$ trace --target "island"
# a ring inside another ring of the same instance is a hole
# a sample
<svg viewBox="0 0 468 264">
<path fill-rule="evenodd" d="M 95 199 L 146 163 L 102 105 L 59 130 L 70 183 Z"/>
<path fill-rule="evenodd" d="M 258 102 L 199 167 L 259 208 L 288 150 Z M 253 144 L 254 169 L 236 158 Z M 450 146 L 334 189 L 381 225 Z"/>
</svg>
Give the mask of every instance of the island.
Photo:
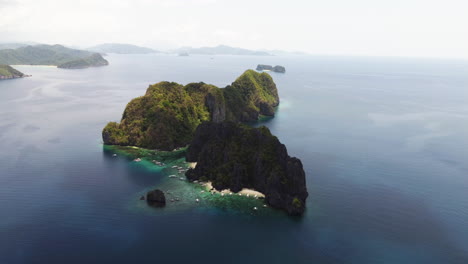
<svg viewBox="0 0 468 264">
<path fill-rule="evenodd" d="M 69 69 L 82 69 L 92 67 L 104 66 L 108 65 L 108 64 L 107 60 L 103 59 L 101 55 L 97 53 L 95 53 L 91 55 L 92 56 L 77 59 L 60 64 L 57 66 L 58 68 Z"/>
<path fill-rule="evenodd" d="M 274 66 L 269 65 L 259 64 L 256 69 L 258 71 L 271 71 L 279 73 L 284 73 L 286 72 L 285 67 L 281 66 L 278 65 L 273 67 Z"/>
<path fill-rule="evenodd" d="M 26 75 L 19 71 L 8 65 L 0 65 L 0 80 L 11 79 L 27 77 L 30 75 Z"/>
<path fill-rule="evenodd" d="M 14 49 L 6 49 L 0 50 L 0 64 L 11 65 L 53 65 L 59 68 L 70 69 L 78 69 L 90 67 L 104 66 L 110 64 L 98 53 L 81 50 L 72 49 L 59 45 L 35 45 L 33 46 L 25 46 Z"/>
<path fill-rule="evenodd" d="M 202 47 L 198 48 L 186 47 L 182 47 L 173 51 L 176 53 L 180 53 L 185 52 L 190 54 L 209 55 L 233 55 L 256 56 L 271 56 L 271 54 L 267 52 L 234 47 L 223 45 L 219 45 L 214 47 Z"/>
<path fill-rule="evenodd" d="M 239 123 L 229 122 L 204 122 L 198 126 L 194 137 L 187 150 L 186 157 L 187 162 L 196 162 L 196 167 L 187 171 L 186 176 L 191 181 L 210 181 L 215 189 L 220 190 L 229 189 L 233 192 L 238 192 L 245 188 L 251 188 L 264 194 L 266 203 L 273 207 L 285 210 L 289 215 L 299 215 L 303 214 L 308 193 L 306 188 L 305 175 L 301 161 L 288 155 L 286 148 L 266 127 L 252 128 Z"/>
<path fill-rule="evenodd" d="M 260 73 L 253 70 L 247 70 L 230 85 L 222 89 L 202 82 L 183 85 L 173 82 L 160 82 L 149 86 L 144 95 L 132 100 L 127 104 L 120 123 L 109 122 L 102 131 L 103 142 L 107 145 L 129 146 L 145 148 L 155 152 L 171 151 L 175 153 L 185 152 L 186 161 L 193 165 L 185 174 L 186 178 L 195 184 L 212 185 L 214 189 L 221 191 L 227 189 L 231 192 L 237 193 L 247 188 L 260 193 L 256 198 L 264 197 L 266 205 L 284 210 L 290 215 L 300 215 L 304 213 L 308 193 L 306 188 L 305 175 L 301 161 L 288 155 L 286 148 L 266 127 L 252 128 L 247 125 L 258 120 L 263 116 L 273 117 L 279 102 L 277 87 L 269 73 Z M 164 204 L 163 193 L 158 190 L 146 194 L 148 204 L 160 206 Z M 163 166 L 161 162 L 153 158 L 152 162 L 158 166 Z M 184 172 L 183 168 L 174 166 L 179 169 L 179 173 Z M 143 161 L 138 157 L 133 160 L 137 162 Z"/>
<path fill-rule="evenodd" d="M 126 54 L 145 54 L 158 53 L 159 51 L 149 48 L 130 44 L 112 43 L 104 43 L 106 44 L 102 44 L 92 47 L 88 48 L 88 50 L 101 53 L 105 53 Z"/>
<path fill-rule="evenodd" d="M 102 132 L 102 137 L 105 144 L 111 145 L 134 146 L 162 150 L 172 150 L 176 148 L 187 146 L 191 141 L 198 125 L 205 121 L 220 122 L 224 121 L 247 122 L 257 121 L 261 116 L 275 116 L 275 109 L 279 103 L 279 98 L 277 88 L 270 75 L 266 73 L 259 73 L 253 70 L 247 70 L 230 85 L 224 88 L 220 88 L 202 82 L 198 83 L 191 83 L 184 86 L 173 82 L 162 82 L 149 86 L 145 95 L 134 99 L 127 104 L 120 123 L 112 122 L 108 123 Z"/>
</svg>

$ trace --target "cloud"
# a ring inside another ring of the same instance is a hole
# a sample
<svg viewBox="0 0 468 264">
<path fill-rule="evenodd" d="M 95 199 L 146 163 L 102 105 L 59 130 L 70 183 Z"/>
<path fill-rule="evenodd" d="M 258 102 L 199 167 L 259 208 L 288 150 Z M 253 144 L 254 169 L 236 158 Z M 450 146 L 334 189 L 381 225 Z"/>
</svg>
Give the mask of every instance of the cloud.
<svg viewBox="0 0 468 264">
<path fill-rule="evenodd" d="M 32 41 L 48 43 L 58 43 L 84 47 L 106 42 L 124 42 L 143 45 L 163 43 L 174 46 L 207 46 L 223 44 L 253 49 L 269 48 L 274 49 L 301 50 L 316 54 L 373 55 L 405 56 L 468 57 L 468 18 L 464 11 L 468 9 L 468 2 L 463 0 L 447 0 L 443 3 L 438 0 L 397 0 L 387 3 L 365 0 L 356 0 L 351 3 L 341 0 L 320 1 L 296 0 L 289 2 L 265 0 L 242 0 L 232 1 L 210 0 L 58 0 L 0 0 L 0 34 L 3 41 Z M 421 9 L 422 2 L 425 8 Z"/>
</svg>

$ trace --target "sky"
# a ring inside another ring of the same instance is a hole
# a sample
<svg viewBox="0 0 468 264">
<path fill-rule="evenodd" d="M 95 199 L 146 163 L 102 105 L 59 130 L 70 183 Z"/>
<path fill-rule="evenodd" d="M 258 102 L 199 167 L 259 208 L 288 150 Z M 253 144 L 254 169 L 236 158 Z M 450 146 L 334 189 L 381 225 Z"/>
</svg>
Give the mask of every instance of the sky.
<svg viewBox="0 0 468 264">
<path fill-rule="evenodd" d="M 275 49 L 306 52 L 318 55 L 352 55 L 468 58 L 468 0 L 277 0 L 111 0 L 0 0 L 0 42 L 31 41 L 52 44 L 61 44 L 78 47 L 87 47 L 102 43 L 128 43 L 160 49 L 168 49 L 183 46 L 213 46 L 221 44 L 252 49 Z"/>
</svg>

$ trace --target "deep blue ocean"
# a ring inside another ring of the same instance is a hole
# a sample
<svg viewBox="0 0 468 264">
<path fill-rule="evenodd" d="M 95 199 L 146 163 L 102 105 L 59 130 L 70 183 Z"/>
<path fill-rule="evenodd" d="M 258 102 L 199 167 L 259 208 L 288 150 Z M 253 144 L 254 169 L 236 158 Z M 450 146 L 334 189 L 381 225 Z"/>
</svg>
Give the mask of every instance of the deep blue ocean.
<svg viewBox="0 0 468 264">
<path fill-rule="evenodd" d="M 109 55 L 110 66 L 78 70 L 67 70 L 41 66 L 19 66 L 15 68 L 33 77 L 0 82 L 0 264 L 39 263 L 278 263 L 429 264 L 468 264 L 468 61 L 424 59 L 297 56 L 285 57 L 130 55 Z M 170 212 L 147 207 L 137 201 L 140 194 L 163 183 L 165 174 L 121 156 L 114 158 L 102 147 L 101 130 L 108 121 L 119 121 L 126 105 L 131 99 L 143 95 L 149 84 L 165 80 L 185 83 L 201 81 L 223 87 L 229 84 L 246 69 L 255 68 L 258 63 L 286 66 L 286 74 L 270 73 L 278 86 L 281 102 L 276 117 L 263 123 L 287 146 L 290 155 L 302 159 L 306 173 L 309 195 L 306 214 L 301 218 L 292 218 L 281 213 L 265 215 L 237 212 L 221 207 L 191 207 Z"/>
</svg>

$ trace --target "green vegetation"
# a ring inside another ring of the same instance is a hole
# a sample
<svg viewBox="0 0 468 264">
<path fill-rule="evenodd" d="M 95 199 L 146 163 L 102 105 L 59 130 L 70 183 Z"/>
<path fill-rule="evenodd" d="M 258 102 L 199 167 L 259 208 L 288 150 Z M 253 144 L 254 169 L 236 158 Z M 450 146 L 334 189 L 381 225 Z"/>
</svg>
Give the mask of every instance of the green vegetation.
<svg viewBox="0 0 468 264">
<path fill-rule="evenodd" d="M 8 49 L 0 50 L 0 64 L 17 65 L 23 64 L 34 65 L 55 65 L 64 68 L 81 68 L 93 66 L 99 66 L 108 65 L 108 63 L 100 54 L 87 51 L 71 49 L 60 45 L 37 45 L 33 46 L 27 46 L 14 49 Z"/>
<path fill-rule="evenodd" d="M 226 114 L 228 120 L 247 122 L 255 120 L 258 120 L 260 114 L 267 116 L 273 116 L 275 109 L 274 109 L 279 103 L 279 99 L 276 86 L 271 76 L 266 73 L 259 73 L 253 70 L 248 70 L 239 77 L 229 86 L 224 89 L 224 93 L 227 103 L 227 109 Z"/>
<path fill-rule="evenodd" d="M 229 86 L 223 89 L 202 82 L 198 83 L 190 83 L 185 86 L 172 82 L 162 82 L 149 86 L 144 96 L 132 100 L 127 106 L 124 112 L 120 124 L 111 121 L 103 130 L 103 139 L 105 144 L 138 146 L 154 149 L 169 150 L 189 144 L 198 125 L 204 121 L 220 122 L 225 120 L 246 122 L 255 121 L 262 115 L 269 116 L 274 116 L 274 108 L 279 102 L 276 86 L 270 76 L 265 73 L 260 74 L 252 70 L 248 70 Z"/>
<path fill-rule="evenodd" d="M 304 206 L 303 205 L 300 199 L 296 197 L 295 197 L 292 202 L 292 206 L 296 208 L 300 208 Z"/>
<path fill-rule="evenodd" d="M 231 184 L 232 179 L 238 179 L 243 187 L 254 188 L 258 190 L 258 186 L 253 186 L 254 177 L 261 172 L 267 178 L 274 174 L 281 178 L 286 178 L 286 172 L 281 166 L 280 157 L 277 152 L 281 145 L 277 137 L 272 135 L 267 127 L 253 128 L 246 125 L 228 122 L 220 125 L 211 124 L 207 124 L 202 128 L 189 149 L 188 157 L 193 156 L 201 155 L 206 158 L 204 160 L 196 159 L 189 161 L 196 161 L 200 162 L 197 166 L 201 175 L 207 177 L 217 189 L 234 188 L 236 191 L 236 184 Z M 216 129 L 222 129 L 222 133 L 216 134 Z M 197 141 L 202 138 L 207 141 Z M 224 136 L 225 132 L 229 136 Z"/>
<path fill-rule="evenodd" d="M 23 77 L 24 75 L 23 73 L 19 71 L 8 65 L 0 65 L 0 79 L 4 79 L 17 78 Z"/>
<path fill-rule="evenodd" d="M 57 67 L 59 68 L 74 69 L 78 69 L 91 67 L 102 66 L 108 65 L 108 62 L 102 58 L 103 57 L 99 54 L 95 53 L 88 57 L 83 58 L 63 63 L 58 65 Z"/>
<path fill-rule="evenodd" d="M 179 84 L 172 82 L 160 82 L 149 87 L 145 95 L 141 97 L 133 99 L 127 106 L 125 110 L 120 124 L 113 122 L 109 123 L 103 130 L 103 139 L 106 144 L 125 145 L 139 146 L 154 149 L 168 150 L 187 145 L 190 141 L 197 126 L 203 121 L 209 120 L 210 114 L 201 97 L 202 91 L 205 95 L 213 88 L 202 83 L 198 84 L 190 84 L 185 87 Z M 199 87 L 195 92 L 191 90 L 195 86 Z"/>
</svg>

